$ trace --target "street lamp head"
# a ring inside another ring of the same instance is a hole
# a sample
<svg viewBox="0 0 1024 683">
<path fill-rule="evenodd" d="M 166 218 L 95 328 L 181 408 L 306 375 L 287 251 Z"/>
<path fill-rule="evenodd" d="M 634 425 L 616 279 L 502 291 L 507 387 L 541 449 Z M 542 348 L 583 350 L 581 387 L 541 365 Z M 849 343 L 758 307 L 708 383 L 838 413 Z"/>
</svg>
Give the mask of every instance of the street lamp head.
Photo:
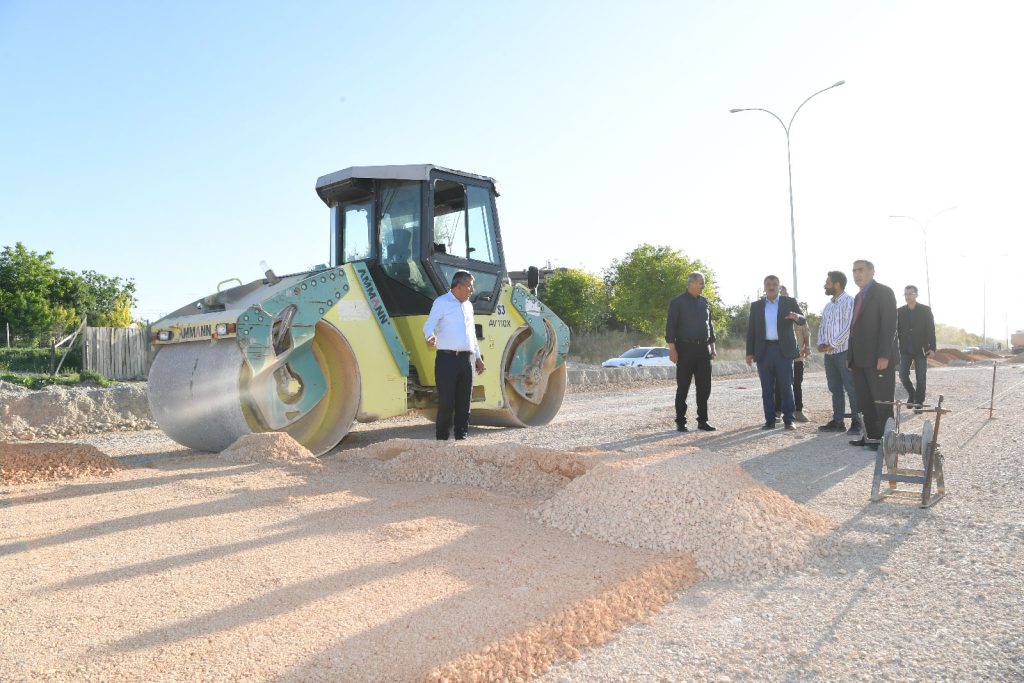
<svg viewBox="0 0 1024 683">
<path fill-rule="evenodd" d="M 730 109 L 730 113 L 737 113 L 743 111 L 743 109 L 733 108 L 735 109 Z"/>
<path fill-rule="evenodd" d="M 845 80 L 841 80 L 837 82 L 832 86 L 830 87 L 837 87 L 842 85 L 845 84 Z"/>
</svg>

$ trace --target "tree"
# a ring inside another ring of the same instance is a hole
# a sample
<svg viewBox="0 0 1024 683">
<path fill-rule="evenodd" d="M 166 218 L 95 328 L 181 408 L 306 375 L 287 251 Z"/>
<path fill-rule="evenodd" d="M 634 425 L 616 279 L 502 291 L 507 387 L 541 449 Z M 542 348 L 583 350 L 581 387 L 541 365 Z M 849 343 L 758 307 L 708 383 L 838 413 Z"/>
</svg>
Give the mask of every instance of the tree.
<svg viewBox="0 0 1024 683">
<path fill-rule="evenodd" d="M 575 333 L 588 332 L 601 327 L 607 323 L 609 316 L 609 308 L 608 299 L 604 283 L 601 278 L 581 270 L 565 269 L 555 272 L 546 278 L 542 299 L 570 328 Z"/>
<path fill-rule="evenodd" d="M 38 253 L 29 250 L 19 241 L 14 247 L 5 246 L 0 253 L 0 324 L 9 323 L 19 344 L 37 345 L 50 337 L 61 337 L 80 322 L 82 316 L 87 316 L 96 324 L 108 326 L 127 326 L 131 324 L 131 308 L 136 303 L 134 282 L 117 277 L 109 277 L 90 270 L 79 273 L 56 267 L 52 252 Z"/>
<path fill-rule="evenodd" d="M 657 336 L 663 335 L 669 301 L 686 289 L 687 279 L 691 272 L 698 271 L 704 273 L 706 285 L 702 295 L 710 302 L 717 335 L 725 335 L 727 328 L 727 323 L 720 306 L 714 282 L 714 272 L 698 259 L 691 260 L 682 252 L 669 247 L 644 244 L 631 251 L 623 260 L 614 260 L 604 276 L 611 292 L 610 303 L 612 311 L 618 319 L 637 330 Z"/>
</svg>

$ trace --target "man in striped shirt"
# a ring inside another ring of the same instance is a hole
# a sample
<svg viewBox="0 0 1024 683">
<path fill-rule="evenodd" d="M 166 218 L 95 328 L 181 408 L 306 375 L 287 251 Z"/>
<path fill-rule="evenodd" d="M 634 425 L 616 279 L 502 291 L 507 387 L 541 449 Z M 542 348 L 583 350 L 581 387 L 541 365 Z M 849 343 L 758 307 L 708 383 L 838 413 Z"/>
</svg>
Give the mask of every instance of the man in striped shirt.
<svg viewBox="0 0 1024 683">
<path fill-rule="evenodd" d="M 822 432 L 846 432 L 844 421 L 845 409 L 845 395 L 849 396 L 852 419 L 848 434 L 855 435 L 861 432 L 852 373 L 848 365 L 849 339 L 854 307 L 854 298 L 845 292 L 847 278 L 842 271 L 829 271 L 825 283 L 825 293 L 832 297 L 824 309 L 818 336 L 818 350 L 825 354 L 824 362 L 828 388 L 832 395 L 833 416 L 831 421 L 817 428 Z"/>
</svg>

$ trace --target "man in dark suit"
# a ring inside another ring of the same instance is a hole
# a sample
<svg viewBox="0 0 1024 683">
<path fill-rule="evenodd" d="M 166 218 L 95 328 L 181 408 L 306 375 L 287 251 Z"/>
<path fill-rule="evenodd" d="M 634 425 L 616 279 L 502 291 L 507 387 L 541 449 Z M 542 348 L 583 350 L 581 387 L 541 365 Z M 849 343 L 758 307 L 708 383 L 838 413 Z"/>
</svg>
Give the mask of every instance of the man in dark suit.
<svg viewBox="0 0 1024 683">
<path fill-rule="evenodd" d="M 853 263 L 853 277 L 860 290 L 855 299 L 850 336 L 849 363 L 853 376 L 858 406 L 862 410 L 864 421 L 864 433 L 861 439 L 850 441 L 851 445 L 864 446 L 877 450 L 887 419 L 893 417 L 893 405 L 878 405 L 877 401 L 893 401 L 895 390 L 895 369 L 898 358 L 897 319 L 896 299 L 892 289 L 874 280 L 874 266 L 870 261 L 858 260 Z"/>
<path fill-rule="evenodd" d="M 906 304 L 898 309 L 898 334 L 900 353 L 900 364 L 899 373 L 901 382 L 908 393 L 908 402 L 919 410 L 925 402 L 927 359 L 934 355 L 936 348 L 935 326 L 932 312 L 929 306 L 917 303 L 918 289 L 913 285 L 907 285 L 904 291 Z M 917 387 L 910 381 L 909 373 L 911 362 L 915 365 Z"/>
<path fill-rule="evenodd" d="M 765 297 L 751 304 L 746 345 L 746 361 L 749 367 L 756 358 L 761 386 L 765 423 L 762 429 L 769 430 L 776 427 L 775 389 L 778 385 L 781 390 L 783 420 L 787 430 L 794 430 L 793 361 L 800 355 L 793 329 L 794 325 L 806 325 L 806 321 L 795 299 L 779 295 L 779 277 L 770 274 L 764 280 Z"/>
</svg>

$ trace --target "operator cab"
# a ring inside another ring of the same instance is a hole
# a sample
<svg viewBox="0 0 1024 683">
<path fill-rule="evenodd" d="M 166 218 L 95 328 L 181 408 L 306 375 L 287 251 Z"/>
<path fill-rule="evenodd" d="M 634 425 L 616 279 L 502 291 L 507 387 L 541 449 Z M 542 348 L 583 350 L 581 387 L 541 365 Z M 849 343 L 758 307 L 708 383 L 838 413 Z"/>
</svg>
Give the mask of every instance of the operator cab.
<svg viewBox="0 0 1024 683">
<path fill-rule="evenodd" d="M 448 291 L 454 273 L 463 269 L 475 277 L 475 290 L 470 299 L 479 315 L 493 312 L 501 285 L 507 279 L 495 205 L 496 187 L 494 179 L 430 165 L 352 167 L 319 178 L 315 187 L 319 197 L 331 208 L 331 265 L 361 261 L 367 264 L 391 315 L 428 315 L 433 299 Z"/>
</svg>

